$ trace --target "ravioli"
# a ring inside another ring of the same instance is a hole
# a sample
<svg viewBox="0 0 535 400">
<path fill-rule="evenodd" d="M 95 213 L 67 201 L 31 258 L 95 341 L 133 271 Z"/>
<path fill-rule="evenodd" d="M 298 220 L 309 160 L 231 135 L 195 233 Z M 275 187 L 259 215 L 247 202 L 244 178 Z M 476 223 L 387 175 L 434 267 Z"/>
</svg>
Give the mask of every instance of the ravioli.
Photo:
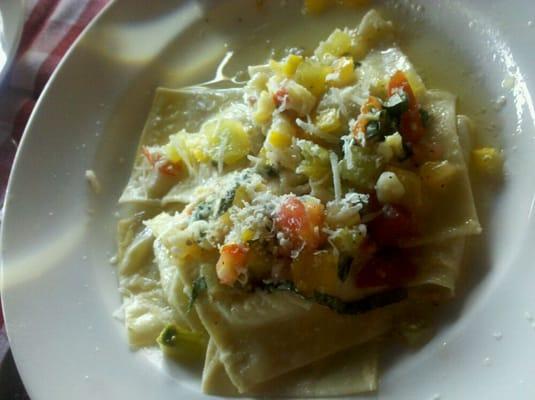
<svg viewBox="0 0 535 400">
<path fill-rule="evenodd" d="M 182 182 L 178 182 L 171 177 L 159 174 L 154 174 L 143 153 L 144 146 L 151 146 L 164 144 L 169 140 L 169 136 L 181 130 L 192 132 L 198 131 L 202 122 L 215 115 L 231 103 L 242 99 L 244 93 L 240 88 L 231 89 L 212 89 L 201 87 L 195 87 L 177 90 L 162 88 L 158 88 L 141 137 L 131 176 L 120 198 L 118 203 L 143 203 L 160 204 L 163 197 L 167 195 L 166 201 L 186 203 L 190 201 L 188 193 L 198 184 L 198 180 L 192 179 Z M 169 193 L 177 184 L 179 186 L 173 193 Z"/>
<path fill-rule="evenodd" d="M 344 396 L 378 389 L 378 357 L 394 331 L 403 332 L 406 326 L 428 326 L 424 310 L 454 297 L 467 237 L 481 232 L 465 158 L 467 142 L 458 140 L 456 98 L 448 92 L 428 89 L 407 56 L 393 43 L 394 26 L 372 9 L 355 29 L 337 29 L 308 56 L 290 51 L 284 58 L 248 68 L 250 79 L 242 86 L 230 89 L 195 87 L 176 90 L 158 88 L 138 147 L 132 173 L 119 202 L 127 207 L 127 218 L 119 222 L 118 241 L 119 280 L 129 341 L 133 348 L 158 344 L 165 354 L 181 358 L 205 355 L 201 389 L 210 395 L 312 397 Z"/>
<path fill-rule="evenodd" d="M 268 381 L 248 390 L 246 395 L 256 395 L 284 397 L 299 397 L 316 396 L 321 397 L 347 395 L 355 393 L 374 391 L 377 387 L 378 354 L 377 346 L 369 342 L 366 346 L 356 347 L 330 356 L 302 368 Z M 236 396 L 240 394 L 229 378 L 224 365 L 219 358 L 219 350 L 212 340 L 208 345 L 206 356 L 205 367 L 203 371 L 203 393 L 226 396 Z"/>
</svg>

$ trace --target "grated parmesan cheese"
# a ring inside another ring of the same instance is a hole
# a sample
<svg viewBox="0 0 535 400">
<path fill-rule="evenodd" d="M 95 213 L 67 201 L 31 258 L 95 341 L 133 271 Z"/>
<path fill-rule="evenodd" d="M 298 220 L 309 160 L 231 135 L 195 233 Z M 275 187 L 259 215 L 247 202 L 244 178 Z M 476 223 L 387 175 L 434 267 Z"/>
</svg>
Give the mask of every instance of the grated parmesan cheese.
<svg viewBox="0 0 535 400">
<path fill-rule="evenodd" d="M 335 152 L 331 151 L 329 157 L 330 155 L 330 162 L 332 171 L 334 191 L 335 193 L 335 199 L 340 201 L 342 193 L 342 189 L 339 171 L 338 166 L 338 158 Z"/>
</svg>

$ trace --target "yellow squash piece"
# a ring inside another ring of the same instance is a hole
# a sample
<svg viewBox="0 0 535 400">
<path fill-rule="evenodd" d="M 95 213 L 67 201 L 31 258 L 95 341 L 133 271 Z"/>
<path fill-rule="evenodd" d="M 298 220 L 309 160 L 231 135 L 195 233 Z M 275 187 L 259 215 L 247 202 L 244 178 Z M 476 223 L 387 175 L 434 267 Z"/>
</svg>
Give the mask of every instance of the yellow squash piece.
<svg viewBox="0 0 535 400">
<path fill-rule="evenodd" d="M 472 160 L 473 164 L 477 171 L 490 176 L 499 176 L 502 172 L 503 164 L 503 160 L 502 156 L 497 149 L 490 147 L 485 147 L 481 148 L 475 149 L 472 152 Z"/>
<path fill-rule="evenodd" d="M 347 54 L 352 53 L 352 39 L 349 33 L 340 29 L 336 29 L 327 39 L 319 44 L 315 51 L 316 57 L 321 61 L 325 61 L 330 57 L 334 57 L 338 58 Z"/>
<path fill-rule="evenodd" d="M 339 132 L 342 127 L 342 121 L 341 121 L 339 109 L 330 108 L 321 111 L 316 118 L 316 126 L 324 132 L 327 133 L 335 133 Z"/>
<path fill-rule="evenodd" d="M 249 152 L 250 146 L 249 137 L 243 126 L 239 121 L 228 119 L 218 119 L 207 122 L 202 129 L 206 136 L 210 157 L 218 163 L 221 158 L 224 163 L 229 165 L 234 164 L 244 159 Z"/>
<path fill-rule="evenodd" d="M 332 68 L 324 65 L 320 63 L 308 60 L 298 65 L 296 70 L 295 77 L 296 82 L 303 86 L 316 97 L 318 97 L 324 94 L 327 88 L 326 83 L 326 78 L 328 74 L 332 72 Z"/>
<path fill-rule="evenodd" d="M 326 293 L 332 293 L 336 290 L 338 283 L 338 258 L 332 250 L 325 250 L 313 253 L 309 252 L 302 252 L 291 264 L 292 279 L 298 289 L 305 294 L 311 294 L 315 291 Z"/>
<path fill-rule="evenodd" d="M 350 57 L 341 57 L 333 62 L 332 66 L 335 71 L 328 75 L 326 79 L 328 84 L 335 87 L 342 87 L 350 85 L 354 82 L 356 77 L 354 67 L 354 60 Z"/>
<path fill-rule="evenodd" d="M 303 62 L 303 57 L 295 54 L 290 54 L 283 60 L 279 62 L 274 60 L 270 60 L 269 64 L 271 68 L 275 74 L 282 75 L 289 78 L 293 76 L 296 71 L 297 67 Z"/>
</svg>

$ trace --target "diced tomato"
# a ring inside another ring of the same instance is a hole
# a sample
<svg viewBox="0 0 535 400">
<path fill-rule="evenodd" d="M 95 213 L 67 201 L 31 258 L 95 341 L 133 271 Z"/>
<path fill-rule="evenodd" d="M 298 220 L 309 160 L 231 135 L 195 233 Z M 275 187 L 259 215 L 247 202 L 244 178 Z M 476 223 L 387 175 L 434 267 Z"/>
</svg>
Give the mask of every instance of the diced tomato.
<svg viewBox="0 0 535 400">
<path fill-rule="evenodd" d="M 389 246 L 396 245 L 400 239 L 412 236 L 416 233 L 415 225 L 411 213 L 405 208 L 399 205 L 388 204 L 383 206 L 381 214 L 371 221 L 368 225 L 368 231 L 372 239 L 382 246 Z"/>
<path fill-rule="evenodd" d="M 373 96 L 369 96 L 366 102 L 361 106 L 361 110 L 360 111 L 362 114 L 366 114 L 380 111 L 383 108 L 381 103 L 379 99 L 378 98 Z"/>
<path fill-rule="evenodd" d="M 156 163 L 159 164 L 158 167 L 159 172 L 165 175 L 172 176 L 178 176 L 180 173 L 180 166 L 176 164 L 174 164 L 168 161 L 164 162 L 160 162 Z"/>
<path fill-rule="evenodd" d="M 404 139 L 412 143 L 416 143 L 423 137 L 425 133 L 421 118 L 418 111 L 408 110 L 401 116 L 400 123 L 400 133 Z"/>
<path fill-rule="evenodd" d="M 169 161 L 161 157 L 161 155 L 151 153 L 146 146 L 142 146 L 142 152 L 147 160 L 153 167 L 157 168 L 160 173 L 164 175 L 171 176 L 178 176 L 181 170 L 180 165 L 172 163 Z"/>
<path fill-rule="evenodd" d="M 396 92 L 401 89 L 408 97 L 409 103 L 409 109 L 417 108 L 418 104 L 416 98 L 408 80 L 405 75 L 402 71 L 398 70 L 394 74 L 391 78 L 388 85 L 388 96 L 392 96 Z"/>
<path fill-rule="evenodd" d="M 365 115 L 370 113 L 379 112 L 383 108 L 381 103 L 378 98 L 373 96 L 369 96 L 366 102 L 362 105 L 360 110 L 360 114 L 357 120 L 357 122 L 354 126 L 353 130 L 353 134 L 356 138 L 359 132 L 364 133 L 369 122 L 369 118 Z"/>
<path fill-rule="evenodd" d="M 391 78 L 388 87 L 388 95 L 390 96 L 401 89 L 407 96 L 409 101 L 409 109 L 401 115 L 400 124 L 400 133 L 404 139 L 412 143 L 416 143 L 424 136 L 425 132 L 422 120 L 420 114 L 419 105 L 408 80 L 402 71 L 397 71 Z"/>
<path fill-rule="evenodd" d="M 402 286 L 417 274 L 417 268 L 410 260 L 406 252 L 398 248 L 383 248 L 370 259 L 359 272 L 356 277 L 356 286 L 362 288 L 387 286 L 388 287 L 397 287 Z"/>
<path fill-rule="evenodd" d="M 324 206 L 320 203 L 304 202 L 292 195 L 281 205 L 275 218 L 275 226 L 277 230 L 284 233 L 290 241 L 290 250 L 294 250 L 304 246 L 311 250 L 317 249 L 323 241 L 325 235 L 320 231 L 324 221 Z"/>
<path fill-rule="evenodd" d="M 219 280 L 221 283 L 232 286 L 238 278 L 240 274 L 244 272 L 247 264 L 247 257 L 249 250 L 248 246 L 236 243 L 230 243 L 222 246 L 220 250 L 220 256 L 216 266 L 216 272 Z"/>
</svg>

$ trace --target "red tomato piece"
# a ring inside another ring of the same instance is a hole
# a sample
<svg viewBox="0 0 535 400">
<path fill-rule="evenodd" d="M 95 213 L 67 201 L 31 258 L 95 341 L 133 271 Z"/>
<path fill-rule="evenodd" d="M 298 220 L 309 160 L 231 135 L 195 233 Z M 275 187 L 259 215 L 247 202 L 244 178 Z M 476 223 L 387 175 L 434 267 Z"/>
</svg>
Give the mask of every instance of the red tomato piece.
<svg viewBox="0 0 535 400">
<path fill-rule="evenodd" d="M 404 139 L 410 142 L 416 143 L 424 136 L 425 132 L 422 120 L 420 114 L 419 105 L 408 80 L 402 71 L 397 71 L 391 78 L 388 85 L 388 95 L 390 96 L 401 89 L 408 97 L 409 105 L 408 110 L 401 115 L 400 126 L 400 133 Z"/>
<path fill-rule="evenodd" d="M 278 107 L 288 101 L 288 96 L 289 94 L 287 89 L 285 88 L 279 88 L 273 95 L 273 100 L 277 107 Z"/>
<path fill-rule="evenodd" d="M 411 213 L 405 208 L 399 205 L 388 204 L 383 206 L 381 214 L 371 221 L 367 226 L 370 237 L 382 246 L 390 246 L 398 244 L 399 239 L 408 237 L 416 233 L 415 225 Z"/>
<path fill-rule="evenodd" d="M 324 206 L 320 203 L 305 203 L 298 198 L 294 196 L 288 198 L 280 207 L 275 218 L 275 226 L 278 231 L 282 232 L 287 236 L 291 243 L 290 250 L 294 250 L 304 246 L 312 250 L 317 249 L 323 240 L 323 234 L 320 230 L 324 220 Z"/>
<path fill-rule="evenodd" d="M 171 176 L 178 176 L 180 172 L 180 165 L 172 163 L 166 159 L 162 158 L 160 154 L 151 153 L 146 146 L 142 146 L 142 152 L 147 160 L 153 167 L 157 168 L 160 173 L 164 175 Z"/>
<path fill-rule="evenodd" d="M 384 286 L 391 287 L 401 287 L 417 274 L 417 268 L 409 259 L 405 251 L 398 248 L 383 248 L 370 259 L 359 272 L 356 277 L 356 285 L 361 288 L 376 287 L 380 287 Z"/>
<path fill-rule="evenodd" d="M 232 286 L 236 281 L 241 273 L 245 271 L 247 260 L 247 255 L 249 251 L 249 248 L 241 244 L 235 243 L 230 243 L 222 246 L 220 250 L 220 256 L 216 266 L 216 272 L 220 282 L 224 284 Z"/>
</svg>

